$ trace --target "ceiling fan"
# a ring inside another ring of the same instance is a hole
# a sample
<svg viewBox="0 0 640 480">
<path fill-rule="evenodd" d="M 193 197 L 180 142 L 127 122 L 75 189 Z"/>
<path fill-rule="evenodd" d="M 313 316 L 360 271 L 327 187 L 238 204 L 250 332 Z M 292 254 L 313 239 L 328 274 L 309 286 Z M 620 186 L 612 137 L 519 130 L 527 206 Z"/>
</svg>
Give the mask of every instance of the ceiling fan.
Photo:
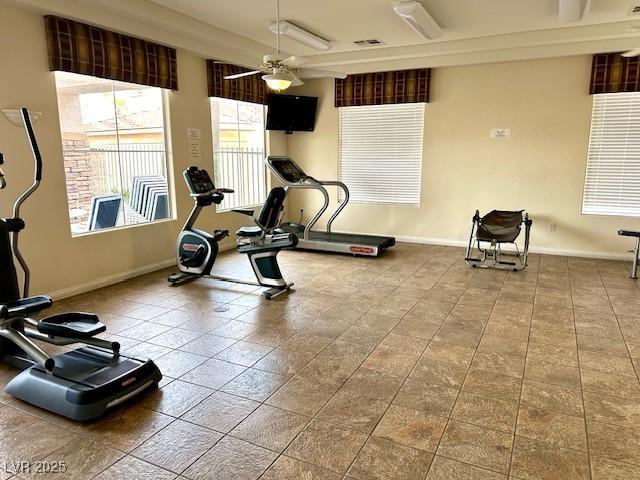
<svg viewBox="0 0 640 480">
<path fill-rule="evenodd" d="M 285 90 L 291 86 L 298 86 L 305 83 L 301 79 L 310 78 L 339 78 L 344 79 L 347 75 L 343 73 L 317 69 L 299 68 L 307 61 L 303 57 L 295 56 L 291 56 L 283 58 L 280 52 L 280 39 L 281 29 L 279 0 L 276 0 L 276 54 L 268 54 L 263 57 L 262 63 L 254 70 L 237 74 L 225 76 L 224 80 L 231 80 L 247 76 L 263 73 L 262 78 L 270 89 L 277 91 L 281 91 Z"/>
</svg>

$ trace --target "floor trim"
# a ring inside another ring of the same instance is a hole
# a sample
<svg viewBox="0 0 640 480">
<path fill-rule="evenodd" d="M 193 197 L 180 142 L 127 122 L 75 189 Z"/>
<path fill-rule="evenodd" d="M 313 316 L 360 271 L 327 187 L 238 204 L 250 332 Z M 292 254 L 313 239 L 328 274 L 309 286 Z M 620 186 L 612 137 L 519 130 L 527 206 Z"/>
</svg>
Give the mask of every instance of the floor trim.
<svg viewBox="0 0 640 480">
<path fill-rule="evenodd" d="M 176 257 L 171 258 L 155 263 L 91 280 L 91 281 L 61 289 L 48 294 L 55 300 L 59 300 L 91 291 L 100 288 L 115 284 L 132 278 L 167 268 L 172 266 L 176 266 Z M 219 252 L 227 251 L 235 248 L 235 243 L 227 243 L 229 244 L 220 246 Z"/>
<path fill-rule="evenodd" d="M 176 259 L 172 258 L 163 261 L 99 278 L 52 292 L 50 295 L 54 300 L 58 300 L 87 292 L 127 280 L 142 275 L 176 265 Z M 534 253 L 551 255 L 614 260 L 631 260 L 628 253 L 614 254 L 602 252 L 548 248 L 531 246 L 529 252 Z M 462 247 L 466 247 L 468 241 L 428 237 L 408 236 L 395 236 L 397 242 Z M 220 252 L 232 249 L 236 245 L 226 245 L 220 248 Z M 364 233 L 368 235 L 377 235 L 370 233 Z"/>
<path fill-rule="evenodd" d="M 137 268 L 98 278 L 49 293 L 54 300 L 58 300 L 87 292 L 127 280 L 132 278 L 176 265 L 176 259 L 172 258 L 166 260 Z"/>
<path fill-rule="evenodd" d="M 530 245 L 529 252 L 533 253 L 562 256 L 589 258 L 609 260 L 630 260 L 631 256 L 627 253 L 614 254 L 607 252 L 599 252 L 579 250 L 563 249 L 559 248 L 541 247 Z M 468 240 L 459 240 L 424 237 L 402 236 L 396 236 L 396 240 L 399 242 L 438 245 L 446 246 L 463 247 L 467 248 Z"/>
</svg>

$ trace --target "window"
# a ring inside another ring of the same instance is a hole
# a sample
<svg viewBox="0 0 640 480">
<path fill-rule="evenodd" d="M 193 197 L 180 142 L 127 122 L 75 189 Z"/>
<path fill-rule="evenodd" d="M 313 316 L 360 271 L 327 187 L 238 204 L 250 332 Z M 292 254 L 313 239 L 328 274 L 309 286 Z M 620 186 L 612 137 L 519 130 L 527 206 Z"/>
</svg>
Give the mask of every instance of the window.
<svg viewBox="0 0 640 480">
<path fill-rule="evenodd" d="M 223 202 L 217 207 L 217 211 L 225 211 L 235 208 L 245 208 L 261 205 L 266 197 L 265 140 L 264 106 L 257 104 L 221 98 L 210 98 L 213 138 L 215 184 L 219 187 L 234 189 L 234 194 L 226 194 Z"/>
<path fill-rule="evenodd" d="M 63 72 L 55 73 L 71 231 L 75 235 L 96 230 L 144 223 L 169 218 L 170 211 L 167 176 L 167 164 L 162 89 Z"/>
<path fill-rule="evenodd" d="M 340 168 L 340 178 L 350 190 L 350 201 L 358 203 L 393 204 L 419 206 L 420 201 L 422 153 L 425 103 L 408 103 L 403 104 L 345 107 L 340 108 L 340 140 L 339 144 Z"/>
<path fill-rule="evenodd" d="M 583 214 L 634 216 L 640 216 L 640 93 L 616 93 L 593 95 L 593 108 L 582 211 Z"/>
</svg>

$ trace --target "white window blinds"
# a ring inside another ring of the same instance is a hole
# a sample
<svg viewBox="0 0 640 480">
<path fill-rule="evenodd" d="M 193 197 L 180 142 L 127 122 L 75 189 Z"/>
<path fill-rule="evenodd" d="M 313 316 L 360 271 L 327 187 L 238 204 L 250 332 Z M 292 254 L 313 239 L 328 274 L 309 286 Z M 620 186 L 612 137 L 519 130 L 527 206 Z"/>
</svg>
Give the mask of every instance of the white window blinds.
<svg viewBox="0 0 640 480">
<path fill-rule="evenodd" d="M 632 216 L 640 216 L 640 93 L 616 93 L 594 95 L 591 127 L 584 192 L 582 214 L 588 214 Z"/>
<path fill-rule="evenodd" d="M 408 103 L 403 104 L 345 107 L 340 108 L 340 140 L 339 145 L 340 167 L 340 179 L 348 186 L 352 202 L 359 203 L 394 204 L 420 206 L 422 152 L 425 103 Z"/>
</svg>

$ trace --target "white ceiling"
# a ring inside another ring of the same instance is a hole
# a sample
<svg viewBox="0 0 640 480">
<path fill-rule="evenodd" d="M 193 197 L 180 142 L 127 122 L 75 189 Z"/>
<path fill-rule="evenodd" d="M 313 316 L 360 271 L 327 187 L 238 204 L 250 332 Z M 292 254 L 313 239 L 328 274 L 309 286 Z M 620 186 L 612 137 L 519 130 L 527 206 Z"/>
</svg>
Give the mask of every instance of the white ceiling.
<svg viewBox="0 0 640 480">
<path fill-rule="evenodd" d="M 393 11 L 394 0 L 280 0 L 281 18 L 292 22 L 334 43 L 330 53 L 361 49 L 352 42 L 363 39 L 380 39 L 388 46 L 403 46 L 430 43 L 439 43 L 460 39 L 468 39 L 510 33 L 572 27 L 576 25 L 562 23 L 558 18 L 558 0 L 420 0 L 432 16 L 444 28 L 444 36 L 436 41 L 425 40 L 407 26 Z M 276 0 L 149 0 L 155 3 L 198 19 L 212 25 L 272 46 L 276 40 L 266 26 L 275 19 Z M 627 15 L 632 2 L 628 0 L 592 0 L 580 25 L 589 25 L 630 20 Z M 319 52 L 284 38 L 283 47 L 294 54 L 314 54 Z M 640 25 L 640 14 L 637 18 Z"/>
<path fill-rule="evenodd" d="M 560 56 L 622 50 L 640 46 L 640 32 L 629 31 L 629 27 L 640 26 L 640 15 L 629 16 L 630 6 L 640 4 L 640 0 L 584 0 L 587 4 L 584 19 L 575 23 L 562 23 L 558 17 L 558 0 L 420 0 L 443 29 L 443 36 L 435 40 L 426 40 L 409 28 L 393 11 L 394 0 L 280 0 L 281 19 L 290 21 L 332 42 L 332 49 L 321 53 L 285 38 L 281 46 L 286 53 L 308 56 L 310 66 L 335 67 L 348 73 L 375 69 L 468 64 Z M 273 53 L 276 38 L 267 27 L 275 18 L 275 0 L 55 0 L 1 0 L 11 2 L 85 21 L 189 50 L 204 56 L 250 65 L 255 65 L 264 53 Z M 373 38 L 386 42 L 384 46 L 361 48 L 352 43 L 357 40 Z"/>
</svg>

